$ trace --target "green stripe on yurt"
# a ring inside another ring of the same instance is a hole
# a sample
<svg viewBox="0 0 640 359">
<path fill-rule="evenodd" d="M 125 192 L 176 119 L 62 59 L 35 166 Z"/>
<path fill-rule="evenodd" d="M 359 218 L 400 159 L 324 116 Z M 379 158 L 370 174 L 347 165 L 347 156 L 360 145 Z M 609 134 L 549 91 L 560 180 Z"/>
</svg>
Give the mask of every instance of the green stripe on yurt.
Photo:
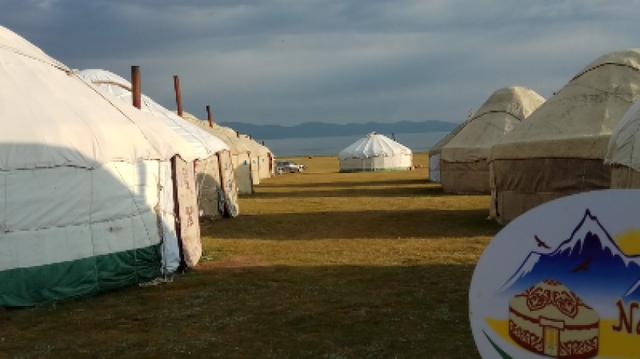
<svg viewBox="0 0 640 359">
<path fill-rule="evenodd" d="M 69 261 L 26 268 L 19 268 L 0 271 L 0 306 L 15 307 L 31 306 L 44 303 L 77 297 L 93 295 L 100 292 L 143 282 L 160 276 L 161 265 L 160 244 L 153 246 Z"/>
</svg>

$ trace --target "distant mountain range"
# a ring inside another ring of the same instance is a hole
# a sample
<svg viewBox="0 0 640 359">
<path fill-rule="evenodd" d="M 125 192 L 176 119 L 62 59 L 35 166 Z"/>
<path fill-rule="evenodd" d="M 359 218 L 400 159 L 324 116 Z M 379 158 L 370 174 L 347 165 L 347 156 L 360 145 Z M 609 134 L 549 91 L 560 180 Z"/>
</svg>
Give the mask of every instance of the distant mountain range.
<svg viewBox="0 0 640 359">
<path fill-rule="evenodd" d="M 391 123 L 383 123 L 375 122 L 359 123 L 339 124 L 319 122 L 314 122 L 304 123 L 292 126 L 268 125 L 258 125 L 240 122 L 221 122 L 221 125 L 230 127 L 242 133 L 248 134 L 255 138 L 263 140 L 273 139 L 294 138 L 304 138 L 338 136 L 345 136 L 362 135 L 374 131 L 384 134 L 398 133 L 409 133 L 442 132 L 451 130 L 457 125 L 449 122 L 429 120 L 420 122 L 412 121 L 403 121 Z"/>
</svg>

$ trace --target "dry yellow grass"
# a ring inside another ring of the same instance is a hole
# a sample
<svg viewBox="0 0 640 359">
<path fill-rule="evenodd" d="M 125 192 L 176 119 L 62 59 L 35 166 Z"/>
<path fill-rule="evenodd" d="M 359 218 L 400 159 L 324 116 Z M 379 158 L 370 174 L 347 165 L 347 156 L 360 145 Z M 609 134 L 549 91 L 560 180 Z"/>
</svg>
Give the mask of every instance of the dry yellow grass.
<svg viewBox="0 0 640 359">
<path fill-rule="evenodd" d="M 426 154 L 415 156 L 422 168 L 408 172 L 338 174 L 336 158 L 331 157 L 297 158 L 308 167 L 306 173 L 284 175 L 264 181 L 255 195 L 240 199 L 242 215 L 235 219 L 203 224 L 205 260 L 198 269 L 177 278 L 174 283 L 152 288 L 129 288 L 100 296 L 37 308 L 0 313 L 0 353 L 21 356 L 127 356 L 146 357 L 191 355 L 213 357 L 324 357 L 328 358 L 393 357 L 464 358 L 477 356 L 470 333 L 467 317 L 467 291 L 474 264 L 484 247 L 499 228 L 486 220 L 488 200 L 487 196 L 452 196 L 443 194 L 437 185 L 426 183 Z"/>
</svg>

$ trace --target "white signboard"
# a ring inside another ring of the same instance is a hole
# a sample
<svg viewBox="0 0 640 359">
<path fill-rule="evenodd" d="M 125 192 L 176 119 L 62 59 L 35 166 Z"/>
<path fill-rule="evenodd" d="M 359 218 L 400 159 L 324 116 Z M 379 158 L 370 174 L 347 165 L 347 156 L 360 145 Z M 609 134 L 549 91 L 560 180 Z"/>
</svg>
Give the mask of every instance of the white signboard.
<svg viewBox="0 0 640 359">
<path fill-rule="evenodd" d="M 640 358 L 640 190 L 607 190 L 580 194 L 559 199 L 540 206 L 524 214 L 505 227 L 493 240 L 482 255 L 474 272 L 469 295 L 471 328 L 479 351 L 483 358 Z"/>
</svg>

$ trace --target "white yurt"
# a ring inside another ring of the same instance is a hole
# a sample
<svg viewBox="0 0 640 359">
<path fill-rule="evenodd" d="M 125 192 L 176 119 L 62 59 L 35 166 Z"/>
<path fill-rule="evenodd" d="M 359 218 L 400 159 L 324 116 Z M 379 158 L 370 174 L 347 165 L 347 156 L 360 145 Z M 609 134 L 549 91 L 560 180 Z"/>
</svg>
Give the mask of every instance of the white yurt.
<svg viewBox="0 0 640 359">
<path fill-rule="evenodd" d="M 567 84 L 541 106 L 523 123 L 508 134 L 492 148 L 490 159 L 492 174 L 491 182 L 492 190 L 491 215 L 502 223 L 506 223 L 529 209 L 555 198 L 581 192 L 609 188 L 611 180 L 611 169 L 603 163 L 613 129 L 640 93 L 640 49 L 627 49 L 607 54 L 597 59 L 575 75 Z"/>
<path fill-rule="evenodd" d="M 254 141 L 248 136 L 240 133 L 230 128 L 231 131 L 235 132 L 237 140 L 245 147 L 248 149 L 250 164 L 251 175 L 252 185 L 259 185 L 261 181 L 260 170 L 259 166 L 262 148 Z M 219 127 L 226 128 L 221 126 Z"/>
<path fill-rule="evenodd" d="M 189 143 L 167 126 L 135 108 L 111 100 L 81 79 L 73 72 L 12 31 L 0 26 L 0 161 L 0 258 L 0 306 L 28 306 L 68 298 L 89 295 L 115 288 L 147 281 L 176 270 L 180 264 L 195 265 L 199 256 L 200 238 L 183 237 L 174 217 L 180 216 L 183 228 L 197 226 L 197 217 L 187 212 L 176 213 L 178 207 L 197 211 L 197 207 L 182 206 L 180 196 L 174 197 L 189 180 L 176 175 L 171 163 L 177 159 L 192 161 L 198 157 Z"/>
<path fill-rule="evenodd" d="M 383 135 L 373 132 L 367 135 L 346 148 L 339 153 L 340 172 L 381 171 L 404 170 L 409 170 L 413 168 L 412 155 L 412 151 L 407 147 Z"/>
<path fill-rule="evenodd" d="M 196 125 L 219 138 L 229 146 L 231 152 L 234 171 L 239 194 L 253 194 L 254 172 L 257 177 L 257 169 L 252 164 L 251 149 L 247 146 L 246 141 L 240 139 L 240 134 L 230 128 L 218 125 L 212 121 L 211 127 L 207 121 L 201 120 L 192 114 L 184 112 L 182 118 Z"/>
<path fill-rule="evenodd" d="M 264 144 L 264 141 L 260 143 L 256 142 L 261 149 L 259 153 L 262 153 L 260 161 L 259 174 L 262 179 L 272 177 L 275 173 L 275 157 L 273 153 L 269 147 Z"/>
<path fill-rule="evenodd" d="M 612 133 L 605 159 L 605 163 L 611 166 L 611 188 L 640 188 L 640 101 L 637 100 L 627 111 L 620 122 L 616 126 Z"/>
<path fill-rule="evenodd" d="M 241 134 L 240 137 L 246 141 L 247 146 L 251 149 L 251 153 L 255 155 L 255 165 L 256 169 L 255 173 L 259 180 L 271 177 L 273 170 L 273 155 L 269 148 L 261 144 L 256 141 L 251 137 L 245 134 Z"/>
<path fill-rule="evenodd" d="M 499 89 L 493 93 L 469 119 L 465 121 L 465 125 L 441 148 L 439 172 L 443 190 L 449 193 L 489 193 L 490 189 L 488 157 L 492 146 L 497 143 L 507 134 L 519 125 L 544 102 L 544 98 L 534 91 L 528 88 L 516 86 Z"/>
<path fill-rule="evenodd" d="M 213 219 L 220 217 L 236 217 L 239 213 L 237 191 L 229 146 L 219 138 L 188 122 L 179 117 L 176 113 L 165 108 L 144 94 L 141 97 L 141 110 L 149 114 L 169 127 L 191 144 L 199 159 L 193 164 L 196 174 L 196 194 L 201 216 Z M 90 83 L 108 96 L 117 98 L 127 104 L 132 104 L 132 90 L 130 82 L 115 74 L 105 70 L 90 69 L 79 72 L 79 76 Z"/>
</svg>

